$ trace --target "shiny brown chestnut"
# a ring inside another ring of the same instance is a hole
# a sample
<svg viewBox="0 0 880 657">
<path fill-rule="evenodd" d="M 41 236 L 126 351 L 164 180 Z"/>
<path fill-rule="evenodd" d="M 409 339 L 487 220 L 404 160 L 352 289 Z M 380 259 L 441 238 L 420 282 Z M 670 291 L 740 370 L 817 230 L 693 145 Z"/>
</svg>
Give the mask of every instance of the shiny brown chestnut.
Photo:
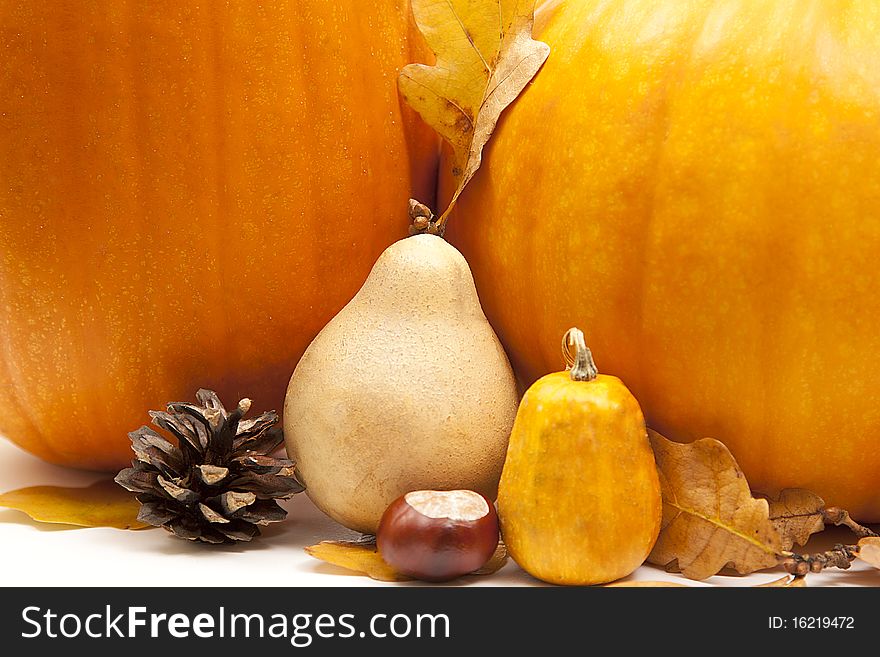
<svg viewBox="0 0 880 657">
<path fill-rule="evenodd" d="M 474 571 L 485 565 L 496 549 L 499 537 L 498 519 L 493 503 L 479 493 L 468 490 L 438 491 L 424 490 L 410 492 L 396 499 L 383 514 L 377 532 L 377 545 L 382 558 L 399 572 L 417 579 L 434 582 L 447 581 Z"/>
</svg>

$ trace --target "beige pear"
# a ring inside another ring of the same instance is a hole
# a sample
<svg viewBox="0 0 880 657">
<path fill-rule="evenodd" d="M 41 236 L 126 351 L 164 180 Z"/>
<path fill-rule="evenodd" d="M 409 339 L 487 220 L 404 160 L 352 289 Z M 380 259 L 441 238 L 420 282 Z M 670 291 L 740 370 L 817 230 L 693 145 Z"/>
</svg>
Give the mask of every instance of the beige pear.
<svg viewBox="0 0 880 657">
<path fill-rule="evenodd" d="M 374 533 L 387 506 L 401 495 L 414 490 L 472 489 L 494 500 L 518 403 L 516 382 L 504 350 L 481 308 L 469 266 L 462 255 L 442 238 L 424 234 L 397 241 L 381 254 L 360 291 L 322 330 L 304 353 L 289 383 L 284 410 L 284 427 L 287 449 L 314 504 L 341 524 L 364 533 Z"/>
</svg>

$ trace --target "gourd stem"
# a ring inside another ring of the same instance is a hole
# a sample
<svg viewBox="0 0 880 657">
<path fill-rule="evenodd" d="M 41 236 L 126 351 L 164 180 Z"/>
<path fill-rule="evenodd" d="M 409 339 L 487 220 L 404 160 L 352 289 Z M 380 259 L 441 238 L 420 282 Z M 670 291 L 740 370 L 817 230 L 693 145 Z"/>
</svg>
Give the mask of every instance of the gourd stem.
<svg viewBox="0 0 880 657">
<path fill-rule="evenodd" d="M 590 350 L 586 345 L 583 332 L 577 328 L 571 328 L 564 334 L 562 342 L 562 350 L 566 365 L 570 372 L 570 376 L 573 381 L 592 381 L 599 375 Z"/>
</svg>

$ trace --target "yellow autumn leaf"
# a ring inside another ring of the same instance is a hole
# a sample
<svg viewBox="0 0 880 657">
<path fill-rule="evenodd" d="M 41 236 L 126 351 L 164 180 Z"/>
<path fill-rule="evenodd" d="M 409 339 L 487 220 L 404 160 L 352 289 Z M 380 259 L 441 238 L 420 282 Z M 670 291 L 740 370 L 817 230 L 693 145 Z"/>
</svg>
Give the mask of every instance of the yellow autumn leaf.
<svg viewBox="0 0 880 657">
<path fill-rule="evenodd" d="M 306 553 L 315 558 L 331 564 L 365 575 L 377 580 L 390 582 L 411 580 L 411 578 L 398 572 L 384 561 L 378 552 L 375 542 L 333 541 L 323 541 L 315 545 L 305 548 Z M 503 543 L 499 542 L 494 554 L 483 567 L 475 571 L 470 575 L 489 575 L 503 567 L 507 561 L 507 551 Z"/>
<path fill-rule="evenodd" d="M 412 0 L 412 10 L 419 28 L 436 56 L 436 65 L 411 64 L 402 69 L 398 81 L 401 95 L 452 147 L 454 152 L 453 173 L 457 187 L 448 207 L 438 221 L 438 231 L 441 235 L 447 216 L 464 187 L 480 166 L 482 150 L 491 135 L 502 112 L 520 93 L 537 72 L 549 54 L 549 46 L 532 38 L 535 0 Z"/>
<path fill-rule="evenodd" d="M 648 430 L 660 477 L 663 500 L 663 512 L 660 535 L 648 560 L 693 579 L 704 579 L 717 573 L 726 566 L 731 566 L 739 573 L 744 574 L 777 565 L 782 547 L 780 537 L 770 520 L 767 500 L 753 498 L 746 479 L 728 449 L 719 441 L 707 438 L 688 444 L 681 444 L 670 441 L 654 431 Z"/>
<path fill-rule="evenodd" d="M 121 529 L 140 529 L 150 527 L 137 519 L 140 506 L 133 494 L 123 489 L 112 480 L 100 480 L 89 486 L 81 488 L 50 486 L 37 486 L 24 488 L 0 494 L 0 506 L 22 511 L 33 519 L 40 522 L 66 524 L 83 527 L 111 527 Z"/>
<path fill-rule="evenodd" d="M 382 559 L 377 551 L 375 543 L 365 543 L 342 541 L 323 541 L 315 545 L 306 547 L 305 551 L 311 556 L 322 561 L 365 575 L 380 581 L 404 581 L 412 579 L 399 573 Z"/>
</svg>

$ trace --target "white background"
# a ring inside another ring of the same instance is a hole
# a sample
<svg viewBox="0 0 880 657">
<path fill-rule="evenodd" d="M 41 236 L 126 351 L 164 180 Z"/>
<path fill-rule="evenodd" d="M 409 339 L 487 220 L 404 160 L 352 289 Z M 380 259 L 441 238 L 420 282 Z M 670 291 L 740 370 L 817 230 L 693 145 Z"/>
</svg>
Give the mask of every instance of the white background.
<svg viewBox="0 0 880 657">
<path fill-rule="evenodd" d="M 302 493 L 286 504 L 289 513 L 288 520 L 263 529 L 263 536 L 250 543 L 228 546 L 208 546 L 177 539 L 161 529 L 130 531 L 101 528 L 75 528 L 34 522 L 18 511 L 0 508 L 0 584 L 5 586 L 96 585 L 125 587 L 163 585 L 250 586 L 419 586 L 416 582 L 384 584 L 320 562 L 305 554 L 302 548 L 322 540 L 355 538 L 356 534 L 325 518 Z M 87 486 L 101 475 L 53 466 L 40 461 L 0 437 L 0 492 L 33 485 Z M 750 586 L 768 582 L 783 576 L 783 571 L 766 571 L 748 576 L 715 576 L 707 582 L 693 582 L 646 564 L 628 579 L 677 581 L 692 586 Z M 857 561 L 852 569 L 808 576 L 809 586 L 880 586 L 880 572 Z M 462 578 L 451 586 L 528 586 L 541 585 L 511 562 L 493 576 Z M 814 551 L 825 550 L 838 542 L 853 543 L 855 538 L 848 531 L 834 528 L 813 539 L 807 549 Z"/>
</svg>

